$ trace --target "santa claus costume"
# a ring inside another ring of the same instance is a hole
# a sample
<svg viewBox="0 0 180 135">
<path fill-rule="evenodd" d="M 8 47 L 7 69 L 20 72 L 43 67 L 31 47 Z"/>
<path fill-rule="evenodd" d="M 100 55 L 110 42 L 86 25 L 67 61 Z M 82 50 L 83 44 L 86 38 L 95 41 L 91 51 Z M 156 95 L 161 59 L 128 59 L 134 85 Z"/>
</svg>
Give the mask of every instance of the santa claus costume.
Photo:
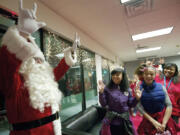
<svg viewBox="0 0 180 135">
<path fill-rule="evenodd" d="M 53 70 L 51 67 L 45 60 L 44 56 L 36 44 L 33 37 L 30 35 L 34 32 L 45 25 L 45 23 L 36 21 L 36 12 L 37 6 L 34 2 L 34 6 L 32 10 L 22 8 L 22 0 L 20 0 L 19 4 L 19 12 L 18 25 L 10 27 L 3 37 L 2 42 L 2 46 L 0 49 L 0 93 L 4 95 L 6 103 L 7 117 L 10 124 L 12 128 L 11 129 L 10 135 L 61 135 L 61 124 L 59 116 L 59 108 L 62 95 L 58 87 L 57 81 L 62 77 L 69 68 L 71 66 L 76 62 L 76 53 L 74 49 L 70 48 L 65 49 L 64 54 L 65 58 L 63 58 L 57 66 Z M 79 38 L 74 42 L 73 47 L 76 48 L 77 46 L 77 41 L 79 44 L 80 40 Z M 74 56 L 72 58 L 72 51 L 74 52 Z"/>
<path fill-rule="evenodd" d="M 59 115 L 59 106 L 61 98 L 61 93 L 58 87 L 57 81 L 62 77 L 69 68 L 69 65 L 72 65 L 72 61 L 68 57 L 72 53 L 68 50 L 65 54 L 66 57 L 61 60 L 57 67 L 56 66 L 53 70 L 50 66 L 45 60 L 43 55 L 30 35 L 27 40 L 20 35 L 18 30 L 15 25 L 6 32 L 3 38 L 2 42 L 2 46 L 0 49 L 0 61 L 1 65 L 0 76 L 0 92 L 4 95 L 6 103 L 7 117 L 10 124 L 12 124 L 12 130 L 9 135 L 61 135 L 61 125 Z M 44 62 L 38 63 L 34 58 L 39 58 Z"/>
</svg>

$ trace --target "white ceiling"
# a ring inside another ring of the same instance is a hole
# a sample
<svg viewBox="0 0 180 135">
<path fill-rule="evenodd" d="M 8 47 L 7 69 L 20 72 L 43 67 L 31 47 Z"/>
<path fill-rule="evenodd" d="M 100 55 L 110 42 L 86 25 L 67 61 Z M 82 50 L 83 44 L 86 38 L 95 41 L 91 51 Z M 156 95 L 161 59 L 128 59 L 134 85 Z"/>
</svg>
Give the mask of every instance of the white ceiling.
<svg viewBox="0 0 180 135">
<path fill-rule="evenodd" d="M 140 57 L 156 56 L 159 57 L 174 56 L 180 51 L 180 47 L 175 47 L 180 44 L 180 0 L 152 0 L 152 7 L 149 11 L 141 9 L 145 8 L 141 6 L 133 9 L 137 13 L 133 16 L 127 16 L 124 5 L 120 4 L 120 0 L 38 0 L 43 3 L 49 8 L 58 14 L 62 16 L 72 24 L 80 29 L 93 39 L 95 40 L 119 57 L 124 62 L 136 60 Z M 142 40 L 136 41 L 132 41 L 131 35 L 136 34 L 142 33 L 171 26 L 174 26 L 172 33 L 167 35 Z M 138 44 L 141 46 L 145 46 L 152 47 L 160 46 L 163 48 L 159 51 L 150 52 L 146 53 L 136 54 L 135 50 Z"/>
</svg>

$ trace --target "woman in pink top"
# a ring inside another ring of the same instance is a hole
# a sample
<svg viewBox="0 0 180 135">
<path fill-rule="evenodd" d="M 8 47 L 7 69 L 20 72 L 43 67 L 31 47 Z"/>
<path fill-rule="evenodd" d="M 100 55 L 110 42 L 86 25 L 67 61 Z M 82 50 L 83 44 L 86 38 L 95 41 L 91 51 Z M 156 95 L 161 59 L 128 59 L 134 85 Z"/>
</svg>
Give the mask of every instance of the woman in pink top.
<svg viewBox="0 0 180 135">
<path fill-rule="evenodd" d="M 167 90 L 169 96 L 171 100 L 173 108 L 172 114 L 172 118 L 177 122 L 175 123 L 178 123 L 178 119 L 180 115 L 180 82 L 178 80 L 178 68 L 176 64 L 172 63 L 168 63 L 164 65 L 163 69 L 162 74 L 156 76 L 155 80 L 157 81 L 155 82 L 161 83 Z"/>
</svg>

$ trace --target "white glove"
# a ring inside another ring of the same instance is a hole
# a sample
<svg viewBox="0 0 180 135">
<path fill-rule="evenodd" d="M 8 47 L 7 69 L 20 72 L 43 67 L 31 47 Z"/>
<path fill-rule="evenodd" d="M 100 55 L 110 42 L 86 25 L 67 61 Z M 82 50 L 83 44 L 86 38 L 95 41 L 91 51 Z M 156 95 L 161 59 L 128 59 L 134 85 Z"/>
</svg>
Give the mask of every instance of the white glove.
<svg viewBox="0 0 180 135">
<path fill-rule="evenodd" d="M 19 0 L 19 12 L 18 25 L 17 29 L 18 27 L 18 30 L 24 33 L 29 35 L 36 31 L 40 28 L 46 25 L 44 22 L 37 22 L 36 19 L 36 15 L 37 7 L 36 3 L 34 3 L 33 8 L 34 9 L 24 9 L 23 6 L 22 0 Z"/>
<path fill-rule="evenodd" d="M 72 47 L 67 47 L 69 48 L 64 49 L 64 52 L 63 50 L 66 64 L 70 66 L 74 65 L 77 61 L 77 55 L 75 50 L 74 52 Z"/>
<path fill-rule="evenodd" d="M 77 48 L 78 45 L 79 47 L 81 43 L 80 42 L 80 38 L 77 33 L 76 31 L 75 35 L 75 39 L 72 47 L 74 49 L 71 51 L 75 52 Z"/>
</svg>

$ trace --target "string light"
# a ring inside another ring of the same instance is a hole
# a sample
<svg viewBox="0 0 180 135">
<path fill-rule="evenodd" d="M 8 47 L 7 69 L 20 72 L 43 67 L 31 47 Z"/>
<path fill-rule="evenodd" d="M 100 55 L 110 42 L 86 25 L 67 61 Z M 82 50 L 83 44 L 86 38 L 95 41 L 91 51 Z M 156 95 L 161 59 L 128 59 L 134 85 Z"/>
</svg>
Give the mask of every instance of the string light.
<svg viewBox="0 0 180 135">
<path fill-rule="evenodd" d="M 71 45 L 67 40 L 67 42 L 57 35 L 51 32 L 47 31 L 46 30 L 44 36 L 45 42 L 44 40 L 45 48 L 45 56 L 47 60 L 51 65 L 55 67 L 59 62 L 59 58 L 56 55 L 63 52 L 63 50 Z M 82 62 L 84 68 L 88 69 L 95 70 L 95 59 L 94 54 L 89 52 L 84 49 L 80 48 L 77 48 L 77 63 L 73 66 L 78 66 Z M 89 59 L 89 61 L 85 61 L 85 60 Z M 83 61 L 84 59 L 84 63 Z"/>
</svg>

